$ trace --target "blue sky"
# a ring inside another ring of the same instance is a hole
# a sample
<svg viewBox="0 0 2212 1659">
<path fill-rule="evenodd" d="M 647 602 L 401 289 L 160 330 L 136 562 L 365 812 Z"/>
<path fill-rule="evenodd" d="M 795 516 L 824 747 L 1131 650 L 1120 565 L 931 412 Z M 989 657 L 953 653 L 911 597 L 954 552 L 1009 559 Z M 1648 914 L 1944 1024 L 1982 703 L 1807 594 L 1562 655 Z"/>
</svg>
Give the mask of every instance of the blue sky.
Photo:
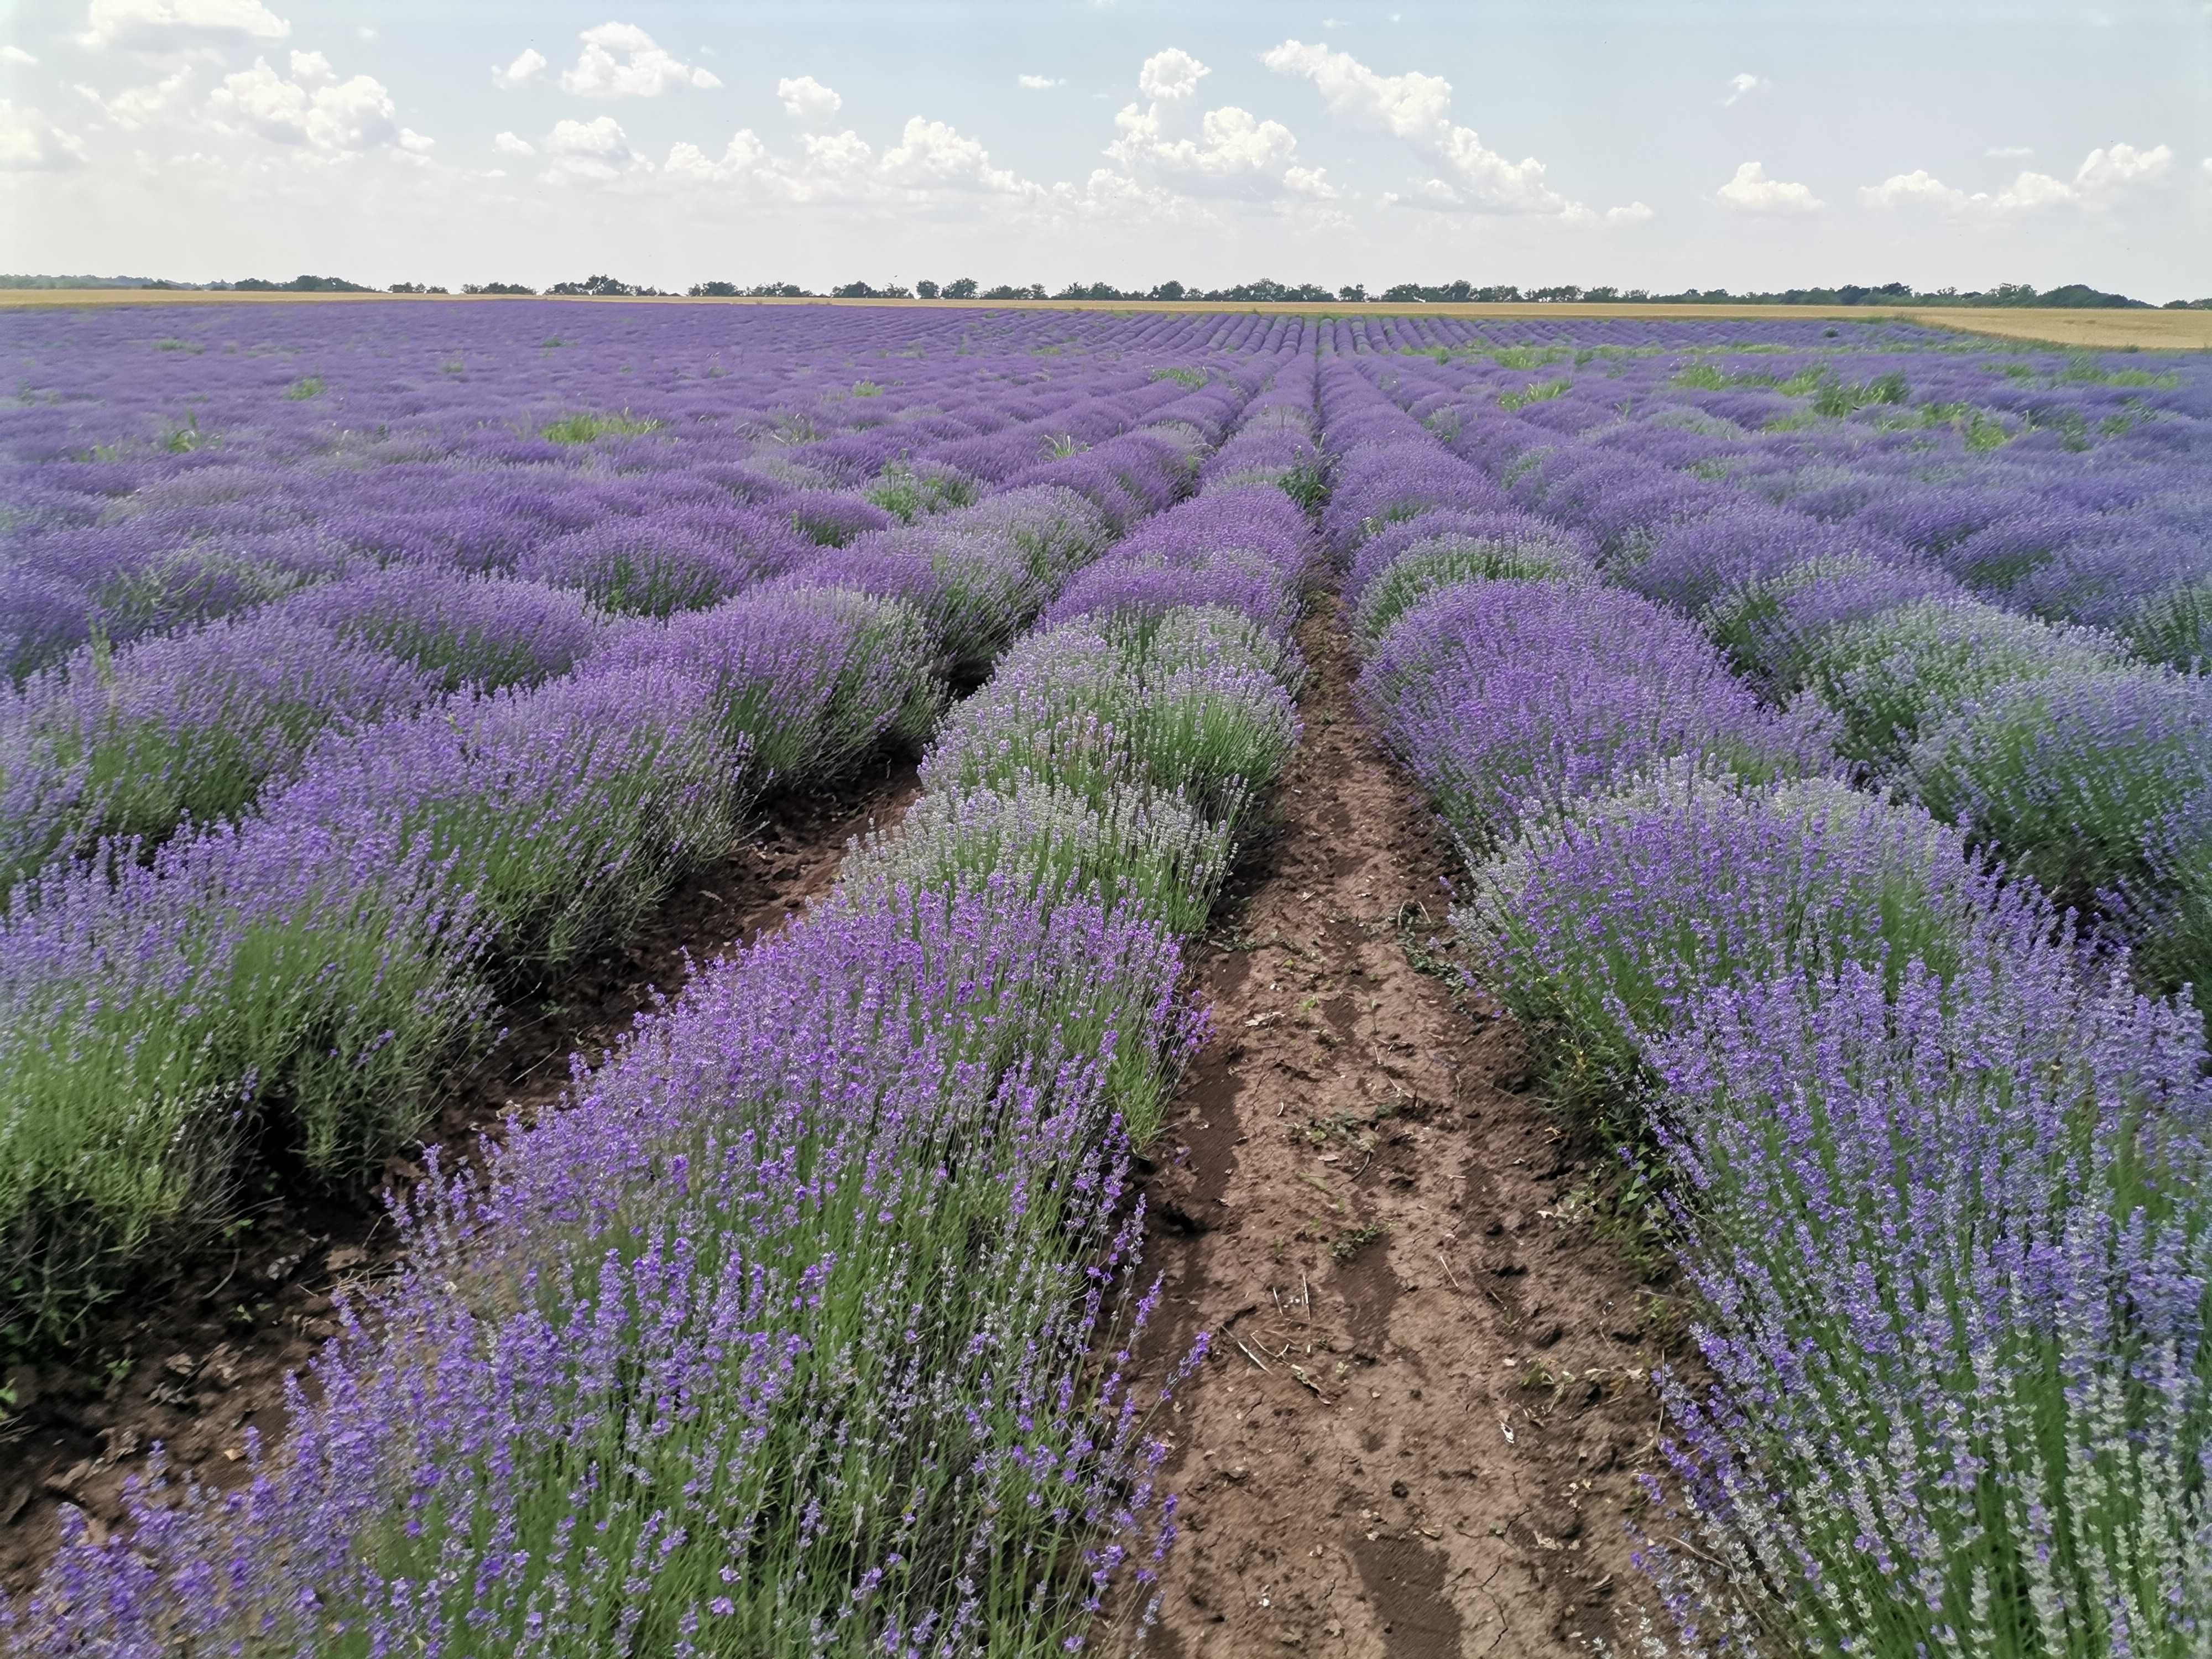
<svg viewBox="0 0 2212 1659">
<path fill-rule="evenodd" d="M 1407 0 L 1245 4 L 1034 0 L 989 3 L 426 4 L 415 0 L 14 0 L 0 25 L 0 269 L 209 278 L 311 270 L 372 281 L 553 280 L 605 269 L 638 282 L 939 280 L 1224 283 L 1261 275 L 1331 283 L 1428 280 L 1739 288 L 1901 278 L 1922 286 L 2083 281 L 2157 300 L 2212 294 L 2212 3 L 1425 3 Z"/>
</svg>

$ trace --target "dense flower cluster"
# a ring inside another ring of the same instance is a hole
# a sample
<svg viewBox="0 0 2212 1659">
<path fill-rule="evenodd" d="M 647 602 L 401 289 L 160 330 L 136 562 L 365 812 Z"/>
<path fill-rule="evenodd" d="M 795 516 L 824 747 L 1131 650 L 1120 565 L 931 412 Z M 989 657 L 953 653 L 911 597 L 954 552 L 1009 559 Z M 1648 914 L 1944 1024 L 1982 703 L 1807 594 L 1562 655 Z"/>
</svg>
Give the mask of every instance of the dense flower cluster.
<svg viewBox="0 0 2212 1659">
<path fill-rule="evenodd" d="M 1808 691 L 1841 719 L 1840 752 L 1866 776 L 1958 823 L 1982 847 L 2124 931 L 2160 989 L 2212 983 L 2201 917 L 2212 911 L 2212 806 L 2196 770 L 2209 761 L 2194 626 L 2208 589 L 2212 507 L 2198 477 L 2212 445 L 2212 378 L 2194 364 L 2146 368 L 2041 352 L 1931 348 L 1917 330 L 1848 328 L 1833 343 L 1733 339 L 1724 325 L 1545 343 L 1454 342 L 1389 366 L 1397 398 L 1515 504 L 1584 539 L 1606 578 L 1692 615 L 1778 702 Z M 1790 407 L 1747 424 L 1722 409 L 1753 386 Z M 2028 741 L 2046 705 L 2064 713 L 2052 744 Z M 1532 368 L 1553 374 L 1532 402 L 1525 381 Z M 2087 674 L 2094 690 L 2061 690 Z"/>
<path fill-rule="evenodd" d="M 12 1632 L 29 1653 L 225 1654 L 241 1644 L 320 1651 L 1042 1654 L 1086 1647 L 1111 1619 L 1140 1628 L 1175 1522 L 1156 1473 L 1165 1449 L 1125 1368 L 1155 1299 L 1135 1274 L 1142 1220 L 1127 1167 L 1201 1029 L 1177 997 L 1181 937 L 1201 925 L 1229 866 L 1240 813 L 1296 743 L 1298 661 L 1275 594 L 1252 614 L 1224 604 L 1097 609 L 1026 637 L 954 715 L 924 762 L 925 794 L 899 828 L 855 848 L 836 893 L 782 933 L 709 969 L 538 1128 L 512 1135 L 478 1176 L 437 1176 L 397 1218 L 411 1243 L 404 1275 L 356 1308 L 292 1401 L 288 1443 L 234 1498 L 180 1483 L 145 1493 L 128 1541 L 74 1537 Z M 323 750 L 240 836 L 305 798 L 354 806 L 412 787 L 434 866 L 485 862 L 477 915 L 505 905 L 541 930 L 580 890 L 562 836 L 592 827 L 499 794 L 538 779 L 531 737 L 560 750 L 580 719 L 508 719 L 523 701 L 556 695 L 651 707 L 647 676 L 687 689 L 700 741 L 811 768 L 837 764 L 942 695 L 932 667 L 960 656 L 928 605 L 802 584 L 615 630 L 586 673 L 376 727 L 394 756 L 448 726 L 447 771 L 387 767 L 386 749 L 358 739 Z M 977 555 L 1028 572 L 1032 615 L 1095 544 L 1082 517 L 1097 507 L 1065 483 L 1024 484 L 1030 510 L 973 512 Z M 1291 585 L 1313 549 L 1285 495 L 1235 482 L 1164 512 L 1152 546 L 1188 547 L 1217 534 L 1273 558 Z M 641 769 L 639 787 L 698 798 L 666 756 Z M 1273 378 L 1312 404 L 1311 363 L 1289 360 Z M 1029 769 L 1066 738 L 1082 764 Z"/>
<path fill-rule="evenodd" d="M 186 1246 L 230 1213 L 242 1147 L 275 1134 L 318 1180 L 354 1182 L 421 1134 L 435 1075 L 483 1035 L 507 988 L 621 937 L 680 875 L 728 848 L 760 790 L 835 778 L 884 743 L 920 743 L 950 690 L 964 689 L 1115 534 L 1183 495 L 1276 359 L 1188 322 L 1094 353 L 1060 323 L 902 333 L 887 359 L 875 319 L 802 353 L 773 313 L 730 372 L 698 313 L 668 313 L 650 327 L 550 307 L 574 342 L 453 318 L 372 323 L 351 347 L 325 348 L 295 313 L 265 313 L 260 339 L 225 345 L 216 317 L 52 316 L 14 322 L 29 367 L 76 392 L 15 409 L 10 567 L 72 589 L 89 639 L 0 693 L 1 1056 L 10 1073 L 0 1140 L 6 1327 L 56 1335 L 153 1250 Z M 142 399 L 201 387 L 190 445 L 141 442 Z M 321 367 L 272 386 L 269 363 L 308 353 Z"/>
<path fill-rule="evenodd" d="M 2144 995 L 2130 981 L 2203 981 L 2212 830 L 2203 682 L 2137 659 L 2115 634 L 2004 607 L 2012 594 L 1955 554 L 2008 521 L 1996 483 L 1945 486 L 1923 453 L 1909 485 L 1878 484 L 1869 455 L 1912 408 L 1899 386 L 1859 385 L 1860 419 L 1822 347 L 1748 360 L 1782 385 L 1690 422 L 1626 395 L 1754 372 L 1717 351 L 1725 325 L 1592 348 L 1454 340 L 1428 362 L 1410 356 L 1455 326 L 1424 322 L 1422 338 L 1330 366 L 1322 386 L 1329 440 L 1349 429 L 1364 504 L 1334 517 L 1363 607 L 1410 562 L 1413 602 L 1376 610 L 1361 693 L 1469 849 L 1468 901 L 1457 917 L 1480 976 L 1542 1040 L 1568 1097 L 1589 1102 L 1660 1187 L 1678 1249 L 1703 1302 L 1695 1333 L 1708 1383 L 1666 1382 L 1675 1484 L 1644 1529 L 1644 1554 L 1690 1652 L 2195 1654 L 2212 1626 L 2212 1102 L 2203 1023 L 2190 1000 Z M 1432 581 L 1433 550 L 1487 486 L 1540 522 L 1483 531 L 1484 550 Z M 1801 463 L 1791 490 L 1758 486 L 1759 443 L 1721 420 L 1780 422 L 1790 444 L 1868 464 Z M 1529 368 L 1601 362 L 1589 402 L 1525 386 Z M 1962 372 L 1883 330 L 1873 348 L 1951 388 Z M 2058 902 L 2094 907 L 2142 946 L 2081 937 Z M 1474 477 L 1453 482 L 1438 455 L 1449 445 Z M 2173 399 L 2185 428 L 2204 414 L 2201 398 Z M 1732 682 L 1707 630 L 1750 675 Z M 1777 507 L 1714 481 L 1732 473 Z"/>
</svg>

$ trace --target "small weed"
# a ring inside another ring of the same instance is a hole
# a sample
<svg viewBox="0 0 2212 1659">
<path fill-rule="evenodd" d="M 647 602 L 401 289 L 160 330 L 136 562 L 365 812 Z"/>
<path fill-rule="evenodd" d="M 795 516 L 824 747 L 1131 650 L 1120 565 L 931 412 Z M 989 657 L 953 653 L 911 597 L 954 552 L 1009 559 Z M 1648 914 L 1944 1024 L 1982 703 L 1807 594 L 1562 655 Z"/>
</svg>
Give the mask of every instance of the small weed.
<svg viewBox="0 0 2212 1659">
<path fill-rule="evenodd" d="M 326 383 L 320 376 L 308 375 L 290 383 L 284 394 L 287 398 L 295 401 L 306 401 L 319 396 L 326 389 Z"/>
<path fill-rule="evenodd" d="M 851 395 L 855 398 L 870 398 L 880 397 L 885 389 L 879 384 L 871 380 L 863 379 L 855 382 L 851 388 Z"/>
<path fill-rule="evenodd" d="M 606 415 L 582 412 L 559 418 L 540 428 L 540 435 L 551 442 L 572 445 L 588 443 L 607 434 L 629 435 L 650 432 L 659 428 L 663 423 L 657 420 L 633 416 L 626 410 L 617 414 Z"/>
<path fill-rule="evenodd" d="M 1551 400 L 1562 395 L 1572 386 L 1571 378 L 1560 377 L 1547 381 L 1534 383 L 1517 391 L 1500 394 L 1498 402 L 1499 407 L 1509 412 L 1516 411 L 1534 403 Z"/>
<path fill-rule="evenodd" d="M 1152 369 L 1149 378 L 1153 380 L 1171 380 L 1187 386 L 1196 388 L 1205 386 L 1210 377 L 1206 368 L 1194 367 L 1164 367 Z"/>
<path fill-rule="evenodd" d="M 1334 1261 L 1340 1266 L 1349 1264 L 1362 1250 L 1384 1236 L 1384 1229 L 1378 1224 L 1368 1223 L 1339 1233 L 1330 1245 L 1330 1253 Z"/>
<path fill-rule="evenodd" d="M 1286 472 L 1280 481 L 1280 488 L 1309 514 L 1318 514 L 1326 502 L 1329 493 L 1328 480 L 1322 465 L 1317 460 L 1301 463 Z"/>
</svg>

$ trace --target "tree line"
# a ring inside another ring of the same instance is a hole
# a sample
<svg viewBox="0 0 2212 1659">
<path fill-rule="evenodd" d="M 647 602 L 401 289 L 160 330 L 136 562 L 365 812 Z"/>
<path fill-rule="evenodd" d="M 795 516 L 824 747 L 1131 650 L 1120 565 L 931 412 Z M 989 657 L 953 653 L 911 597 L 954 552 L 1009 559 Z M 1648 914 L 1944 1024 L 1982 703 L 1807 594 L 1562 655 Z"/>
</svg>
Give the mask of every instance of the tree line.
<svg viewBox="0 0 2212 1659">
<path fill-rule="evenodd" d="M 1289 284 L 1268 277 L 1212 290 L 1170 280 L 1143 289 L 1126 289 L 1104 283 L 1071 283 L 1053 292 L 1042 283 L 982 285 L 976 278 L 875 285 L 863 280 L 838 284 L 823 294 L 787 281 L 744 285 L 727 279 L 696 282 L 684 291 L 684 297 L 890 300 L 1024 301 L 1368 304 L 1568 302 L 1852 307 L 2031 307 L 2062 308 L 2151 308 L 2147 302 L 2077 283 L 2042 290 L 2025 283 L 2000 283 L 1985 290 L 1917 289 L 1904 283 L 1737 292 L 1721 288 L 1663 292 L 1613 287 L 1480 285 L 1463 279 L 1435 284 L 1401 283 L 1372 292 L 1364 285 Z M 197 285 L 150 278 L 0 275 L 0 289 L 141 288 L 249 292 L 447 294 L 443 287 L 403 282 L 381 289 L 337 277 L 302 275 L 283 282 L 257 277 Z M 582 280 L 555 283 L 543 291 L 547 295 L 609 297 L 674 297 L 672 291 L 596 273 Z M 532 296 L 540 291 L 522 283 L 463 283 L 462 295 Z M 2212 298 L 2166 301 L 2167 309 L 2212 309 Z"/>
</svg>

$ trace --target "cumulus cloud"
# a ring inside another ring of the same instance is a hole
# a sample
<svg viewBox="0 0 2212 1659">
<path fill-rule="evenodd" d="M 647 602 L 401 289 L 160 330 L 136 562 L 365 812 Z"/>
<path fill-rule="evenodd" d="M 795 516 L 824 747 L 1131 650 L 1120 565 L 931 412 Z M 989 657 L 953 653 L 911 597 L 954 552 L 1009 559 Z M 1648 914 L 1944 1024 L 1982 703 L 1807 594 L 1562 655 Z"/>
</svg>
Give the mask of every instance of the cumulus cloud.
<svg viewBox="0 0 2212 1659">
<path fill-rule="evenodd" d="M 842 108 L 843 100 L 838 94 L 810 75 L 779 80 L 776 91 L 784 110 L 788 116 L 810 126 L 825 125 Z"/>
<path fill-rule="evenodd" d="M 1607 222 L 1618 224 L 1631 224 L 1648 222 L 1655 216 L 1654 210 L 1640 201 L 1633 201 L 1626 204 L 1608 209 L 1604 216 Z"/>
<path fill-rule="evenodd" d="M 1262 59 L 1272 70 L 1311 81 L 1332 115 L 1409 141 L 1456 176 L 1451 180 L 1431 179 L 1418 187 L 1415 197 L 1425 205 L 1463 210 L 1555 216 L 1571 222 L 1594 222 L 1595 215 L 1549 186 L 1544 164 L 1532 156 L 1514 162 L 1484 145 L 1476 131 L 1451 120 L 1451 83 L 1443 77 L 1415 71 L 1382 76 L 1343 51 L 1291 40 L 1268 51 Z"/>
<path fill-rule="evenodd" d="M 1336 194 L 1316 170 L 1300 167 L 1298 182 L 1290 182 L 1297 140 L 1285 125 L 1231 105 L 1194 114 L 1186 105 L 1211 69 L 1184 51 L 1171 47 L 1146 59 L 1139 71 L 1138 88 L 1151 101 L 1126 105 L 1114 118 L 1117 135 L 1104 151 L 1128 176 L 1174 188 L 1265 195 L 1285 191 L 1313 200 Z"/>
<path fill-rule="evenodd" d="M 835 202 L 898 212 L 925 204 L 952 210 L 959 202 L 989 198 L 1037 203 L 1047 195 L 1042 187 L 994 164 L 985 146 L 945 121 L 916 115 L 906 121 L 897 143 L 879 154 L 853 131 L 803 135 L 795 151 L 773 151 L 750 128 L 738 131 L 718 156 L 690 142 L 673 144 L 659 173 L 672 183 L 714 189 L 740 199 L 800 205 Z"/>
<path fill-rule="evenodd" d="M 1039 91 L 1053 89 L 1066 85 L 1065 79 L 1026 73 L 1017 76 L 1017 84 L 1024 89 Z"/>
<path fill-rule="evenodd" d="M 503 68 L 495 66 L 491 73 L 495 85 L 505 91 L 522 87 L 541 76 L 549 65 L 548 59 L 533 48 L 526 48 Z"/>
<path fill-rule="evenodd" d="M 2007 215 L 2068 205 L 2095 210 L 2109 206 L 2125 194 L 2160 177 L 2172 163 L 2172 151 L 2163 144 L 2147 149 L 2118 143 L 2091 150 L 2069 181 L 2035 171 L 2021 171 L 2008 185 L 1995 192 L 1972 192 L 1948 185 L 1924 169 L 1893 175 L 1877 185 L 1860 188 L 1860 203 L 1873 209 L 1928 208 L 1959 215 Z"/>
<path fill-rule="evenodd" d="M 210 96 L 209 105 L 220 128 L 251 134 L 269 142 L 330 155 L 388 147 L 418 155 L 430 148 L 433 142 L 398 125 L 393 99 L 380 82 L 363 74 L 339 82 L 320 53 L 294 53 L 291 79 L 279 73 L 260 57 L 251 70 L 229 75 Z"/>
<path fill-rule="evenodd" d="M 40 60 L 33 54 L 15 45 L 10 43 L 0 46 L 0 61 L 27 65 L 36 65 Z"/>
<path fill-rule="evenodd" d="M 1212 71 L 1192 55 L 1178 48 L 1169 48 L 1150 57 L 1140 68 L 1138 84 L 1140 95 L 1156 100 L 1178 100 L 1194 94 L 1200 80 Z"/>
<path fill-rule="evenodd" d="M 290 22 L 271 13 L 260 0 L 91 0 L 86 29 L 76 37 L 79 44 L 97 49 L 112 46 L 158 51 L 193 45 L 238 40 L 275 40 L 289 36 Z"/>
<path fill-rule="evenodd" d="M 650 163 L 633 149 L 621 125 L 611 115 L 601 115 L 587 122 L 566 118 L 557 121 L 542 146 L 550 162 L 547 176 L 560 181 L 610 182 L 628 174 L 650 172 Z"/>
<path fill-rule="evenodd" d="M 1984 157 L 2000 159 L 2023 159 L 2033 155 L 2033 147 L 2022 145 L 1990 146 L 1984 151 Z"/>
<path fill-rule="evenodd" d="M 916 116 L 907 120 L 899 143 L 884 153 L 879 166 L 880 175 L 888 182 L 910 189 L 975 191 L 1006 195 L 1020 195 L 1031 189 L 1010 171 L 993 167 L 984 145 L 959 133 L 948 124 Z"/>
<path fill-rule="evenodd" d="M 706 68 L 684 64 L 655 42 L 647 32 L 635 25 L 609 22 L 581 32 L 582 50 L 576 64 L 560 76 L 561 88 L 576 96 L 607 99 L 631 96 L 656 96 L 666 91 L 685 88 L 713 90 L 723 83 Z"/>
<path fill-rule="evenodd" d="M 528 157 L 537 154 L 536 147 L 510 131 L 503 131 L 495 137 L 493 143 L 494 149 L 503 155 L 517 157 Z"/>
<path fill-rule="evenodd" d="M 122 130 L 133 132 L 153 124 L 182 100 L 194 77 L 194 68 L 187 64 L 156 83 L 123 90 L 107 98 L 88 85 L 76 84 L 72 90 L 97 107 Z"/>
<path fill-rule="evenodd" d="M 1747 72 L 1736 74 L 1730 80 L 1729 94 L 1723 100 L 1723 106 L 1732 106 L 1753 92 L 1765 88 L 1770 84 L 1760 76 Z"/>
<path fill-rule="evenodd" d="M 62 172 L 82 165 L 86 158 L 82 140 L 52 125 L 37 108 L 18 108 L 9 100 L 0 98 L 0 173 Z"/>
<path fill-rule="evenodd" d="M 1805 184 L 1767 178 L 1761 162 L 1751 161 L 1741 163 L 1734 176 L 1719 188 L 1716 196 L 1723 205 L 1735 210 L 1756 213 L 1801 213 L 1819 210 L 1824 204 Z"/>
<path fill-rule="evenodd" d="M 2171 164 L 2173 154 L 2169 147 L 2162 144 L 2144 151 L 2125 143 L 2115 143 L 2110 147 L 2093 149 L 2077 171 L 2074 186 L 2087 199 L 2159 178 Z"/>
</svg>

